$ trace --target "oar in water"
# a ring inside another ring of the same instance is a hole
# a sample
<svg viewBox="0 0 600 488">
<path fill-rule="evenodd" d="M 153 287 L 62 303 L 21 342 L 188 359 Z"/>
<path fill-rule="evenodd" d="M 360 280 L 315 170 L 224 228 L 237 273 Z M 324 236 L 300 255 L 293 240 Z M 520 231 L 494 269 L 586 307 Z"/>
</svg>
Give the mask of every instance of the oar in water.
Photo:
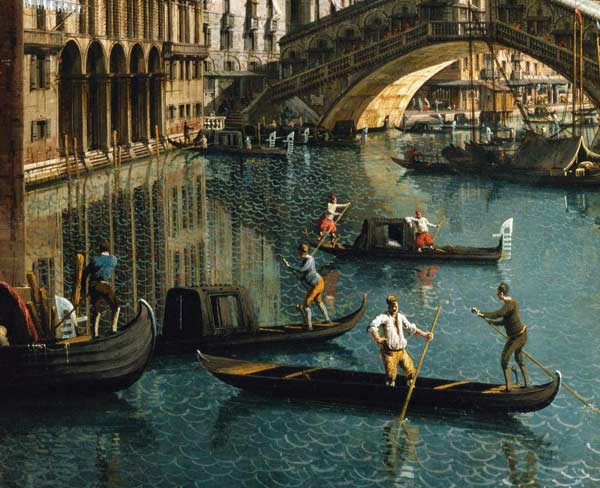
<svg viewBox="0 0 600 488">
<path fill-rule="evenodd" d="M 427 340 L 420 357 L 414 378 L 411 382 L 400 416 L 399 421 L 402 422 L 404 421 L 409 402 L 411 398 L 417 379 L 428 348 L 430 342 L 431 341 Z M 435 328 L 441 311 L 441 305 L 439 305 L 436 312 L 430 331 L 433 334 Z"/>
<path fill-rule="evenodd" d="M 600 409 L 595 407 L 582 396 L 575 391 L 563 381 L 561 381 L 561 386 L 572 395 L 581 402 L 587 407 L 590 408 L 593 413 L 600 415 Z M 547 368 L 527 352 L 523 348 L 523 352 L 525 356 L 546 373 L 549 377 L 554 378 L 554 373 Z M 492 321 L 478 315 L 480 317 L 484 319 L 495 331 L 506 339 L 508 339 L 507 335 L 501 331 L 497 329 L 497 325 Z"/>
<path fill-rule="evenodd" d="M 321 246 L 330 232 L 329 229 L 322 237 L 318 244 L 311 254 L 311 256 L 314 256 Z M 340 214 L 337 218 L 334 223 L 337 224 L 341 219 L 345 213 L 350 207 L 351 205 L 351 201 L 347 206 Z"/>
</svg>

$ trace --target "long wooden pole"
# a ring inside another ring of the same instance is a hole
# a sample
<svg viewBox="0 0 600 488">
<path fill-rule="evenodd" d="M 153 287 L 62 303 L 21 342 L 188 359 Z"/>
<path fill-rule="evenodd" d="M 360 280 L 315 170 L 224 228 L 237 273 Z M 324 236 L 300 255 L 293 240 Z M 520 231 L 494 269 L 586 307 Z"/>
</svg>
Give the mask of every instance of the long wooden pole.
<svg viewBox="0 0 600 488">
<path fill-rule="evenodd" d="M 437 226 L 433 236 L 432 239 L 434 242 L 445 220 L 443 216 L 442 218 Z"/>
<path fill-rule="evenodd" d="M 600 409 L 596 408 L 583 397 L 561 380 L 561 386 L 587 407 L 591 409 L 592 412 L 598 415 L 600 414 Z M 524 350 L 523 351 L 524 355 L 546 373 L 549 377 L 554 378 L 554 373 L 547 368 L 532 356 Z M 497 329 L 496 325 L 493 321 L 483 318 L 495 331 L 506 339 L 508 339 L 507 335 L 501 331 Z"/>
<path fill-rule="evenodd" d="M 311 254 L 314 258 L 314 256 L 317 252 L 326 238 L 330 232 L 329 229 L 321 239 L 319 243 Z M 335 221 L 336 225 L 341 219 L 346 211 L 350 206 L 352 202 L 350 202 L 347 207 L 343 210 Z"/>
<path fill-rule="evenodd" d="M 578 91 L 577 84 L 577 19 L 574 13 L 573 22 L 573 77 L 572 104 L 572 135 L 575 136 L 576 130 L 576 111 L 577 95 Z"/>
<path fill-rule="evenodd" d="M 399 418 L 400 422 L 404 420 L 408 406 L 410 400 L 415 387 L 416 382 L 430 342 L 431 341 L 427 340 L 420 357 L 416 370 L 414 378 L 411 383 Z M 433 335 L 438 319 L 441 312 L 442 306 L 438 305 L 430 331 Z"/>
</svg>

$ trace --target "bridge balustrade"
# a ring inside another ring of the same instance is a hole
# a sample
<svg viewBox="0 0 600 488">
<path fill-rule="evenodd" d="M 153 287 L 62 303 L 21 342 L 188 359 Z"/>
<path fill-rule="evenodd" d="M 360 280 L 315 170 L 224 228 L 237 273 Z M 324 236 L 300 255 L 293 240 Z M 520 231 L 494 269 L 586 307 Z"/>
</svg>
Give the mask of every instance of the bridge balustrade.
<svg viewBox="0 0 600 488">
<path fill-rule="evenodd" d="M 569 50 L 552 44 L 537 37 L 498 21 L 488 22 L 434 22 L 421 24 L 410 30 L 389 37 L 379 42 L 345 55 L 334 61 L 273 84 L 271 93 L 274 100 L 303 92 L 340 77 L 383 64 L 387 61 L 414 50 L 423 45 L 438 41 L 463 40 L 473 39 L 488 42 L 498 41 L 511 47 L 528 53 L 554 67 L 571 67 L 573 63 L 573 55 Z M 586 79 L 600 80 L 597 63 L 586 57 L 584 71 Z"/>
</svg>

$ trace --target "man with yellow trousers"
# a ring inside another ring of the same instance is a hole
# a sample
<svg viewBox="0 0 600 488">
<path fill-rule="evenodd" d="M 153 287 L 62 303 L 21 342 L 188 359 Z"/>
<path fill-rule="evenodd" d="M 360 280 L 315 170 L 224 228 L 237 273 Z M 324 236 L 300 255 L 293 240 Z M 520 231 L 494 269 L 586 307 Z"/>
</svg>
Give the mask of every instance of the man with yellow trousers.
<svg viewBox="0 0 600 488">
<path fill-rule="evenodd" d="M 379 345 L 385 371 L 386 386 L 394 387 L 399 364 L 403 369 L 409 385 L 414 379 L 416 371 L 411 357 L 406 349 L 407 343 L 403 330 L 407 331 L 409 335 L 424 337 L 429 341 L 433 339 L 433 334 L 429 332 L 424 332 L 411 322 L 400 312 L 397 299 L 393 294 L 386 298 L 388 308 L 387 312 L 379 315 L 371 322 L 368 331 L 375 342 Z M 383 326 L 384 336 L 379 335 L 379 328 Z"/>
</svg>

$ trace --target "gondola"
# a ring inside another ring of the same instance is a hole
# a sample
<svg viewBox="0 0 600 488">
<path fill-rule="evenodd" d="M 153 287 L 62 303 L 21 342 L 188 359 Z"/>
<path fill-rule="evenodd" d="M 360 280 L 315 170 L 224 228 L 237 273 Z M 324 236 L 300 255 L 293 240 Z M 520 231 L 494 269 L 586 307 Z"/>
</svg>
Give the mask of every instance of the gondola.
<svg viewBox="0 0 600 488">
<path fill-rule="evenodd" d="M 235 350 L 280 344 L 297 344 L 330 340 L 351 330 L 363 316 L 365 310 L 367 294 L 364 295 L 360 307 L 350 314 L 328 323 L 313 320 L 313 330 L 308 330 L 302 323 L 268 326 L 257 326 L 253 306 L 247 289 L 232 285 L 204 286 L 198 289 L 186 288 L 173 288 L 168 291 L 167 296 L 162 334 L 158 338 L 157 353 L 171 353 L 193 351 L 199 347 L 210 351 Z"/>
<path fill-rule="evenodd" d="M 204 148 L 197 144 L 193 143 L 185 143 L 169 138 L 168 140 L 170 144 L 179 149 L 185 149 L 190 150 L 207 155 L 231 155 L 243 157 L 276 158 L 287 158 L 289 155 L 288 151 L 284 148 L 278 147 L 271 148 L 262 146 L 258 147 L 253 146 L 252 149 L 247 149 L 243 147 L 220 145 L 209 144 L 208 147 Z"/>
<path fill-rule="evenodd" d="M 418 121 L 409 126 L 394 126 L 397 130 L 405 133 L 422 134 L 442 134 L 446 135 L 452 133 L 452 127 L 447 127 L 439 123 L 434 123 L 426 121 Z"/>
<path fill-rule="evenodd" d="M 353 245 L 345 245 L 338 242 L 334 247 L 328 241 L 321 244 L 320 249 L 331 254 L 341 257 L 371 257 L 408 260 L 462 261 L 483 262 L 496 262 L 503 258 L 511 257 L 513 218 L 506 220 L 502 225 L 499 234 L 495 235 L 499 237 L 498 245 L 494 247 L 472 247 L 453 245 L 440 246 L 436 244 L 435 248 L 424 248 L 419 253 L 414 247 L 414 237 L 412 229 L 405 219 L 393 218 L 375 218 L 364 221 L 361 233 L 356 239 Z M 305 229 L 306 238 L 314 247 L 319 245 L 318 240 Z"/>
<path fill-rule="evenodd" d="M 156 336 L 156 326 L 152 309 L 146 301 L 138 300 L 138 314 L 133 320 L 116 333 L 93 339 L 89 336 L 80 336 L 62 341 L 14 345 L 0 348 L 0 388 L 3 392 L 31 396 L 50 393 L 70 394 L 76 392 L 109 392 L 125 389 L 137 381 L 144 371 L 153 353 Z"/>
<path fill-rule="evenodd" d="M 253 362 L 207 355 L 198 351 L 198 360 L 212 374 L 220 380 L 237 388 L 250 390 L 259 393 L 342 404 L 377 406 L 399 410 L 404 402 L 408 389 L 403 377 L 397 378 L 395 387 L 385 386 L 383 374 L 327 368 Z M 551 404 L 559 390 L 561 379 L 560 372 L 555 372 L 553 380 L 548 383 L 526 387 L 515 384 L 508 393 L 503 385 L 484 383 L 467 380 L 449 380 L 421 377 L 417 379 L 411 399 L 411 406 L 419 410 L 440 409 L 444 410 L 477 411 L 488 414 L 528 412 L 539 410 Z"/>
<path fill-rule="evenodd" d="M 431 161 L 418 157 L 418 156 L 414 159 L 403 159 L 391 156 L 391 159 L 397 164 L 408 170 L 420 173 L 437 174 L 454 174 L 455 172 L 447 162 L 442 162 L 438 159 Z"/>
</svg>

